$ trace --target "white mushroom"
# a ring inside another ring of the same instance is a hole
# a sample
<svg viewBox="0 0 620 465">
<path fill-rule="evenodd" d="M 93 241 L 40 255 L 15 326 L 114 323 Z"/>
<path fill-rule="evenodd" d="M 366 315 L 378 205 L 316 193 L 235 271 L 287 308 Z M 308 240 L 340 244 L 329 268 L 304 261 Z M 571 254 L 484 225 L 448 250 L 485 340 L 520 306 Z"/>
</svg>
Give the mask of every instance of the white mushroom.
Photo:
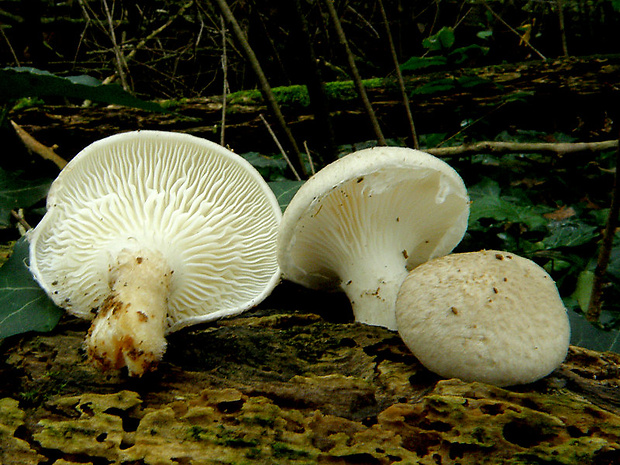
<svg viewBox="0 0 620 465">
<path fill-rule="evenodd" d="M 456 171 L 444 162 L 426 153 L 402 147 L 377 147 L 352 153 L 325 167 L 308 180 L 293 197 L 284 214 L 278 238 L 278 259 L 285 278 L 310 288 L 342 289 L 350 300 L 356 321 L 396 330 L 394 307 L 398 289 L 410 269 L 430 259 L 450 252 L 461 240 L 466 230 L 469 211 L 469 201 L 464 183 Z"/>
<path fill-rule="evenodd" d="M 401 287 L 396 304 L 396 312 L 399 332 L 405 343 L 425 367 L 443 377 L 456 377 L 466 381 L 479 381 L 501 386 L 529 383 L 545 377 L 560 365 L 567 353 L 570 337 L 569 320 L 555 284 L 546 271 L 531 260 L 510 253 L 491 250 L 448 255 L 425 263 L 411 271 Z"/>
<path fill-rule="evenodd" d="M 156 365 L 165 351 L 165 334 L 189 325 L 239 313 L 261 302 L 279 281 L 280 273 L 276 258 L 276 236 L 281 217 L 281 210 L 273 193 L 257 171 L 241 157 L 212 142 L 184 134 L 155 131 L 138 131 L 108 137 L 85 148 L 67 165 L 54 182 L 48 195 L 47 212 L 37 227 L 29 235 L 31 272 L 54 302 L 76 316 L 94 320 L 86 340 L 88 357 L 105 368 L 118 369 L 126 365 L 130 374 L 139 376 Z"/>
</svg>

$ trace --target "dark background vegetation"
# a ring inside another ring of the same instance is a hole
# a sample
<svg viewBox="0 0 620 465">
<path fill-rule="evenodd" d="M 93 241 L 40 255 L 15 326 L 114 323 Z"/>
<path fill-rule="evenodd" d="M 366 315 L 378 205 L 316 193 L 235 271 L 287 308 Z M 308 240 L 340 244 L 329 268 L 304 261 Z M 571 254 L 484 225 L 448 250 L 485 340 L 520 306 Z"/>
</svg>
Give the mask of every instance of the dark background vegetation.
<svg viewBox="0 0 620 465">
<path fill-rule="evenodd" d="M 113 23 L 115 40 L 125 55 L 140 47 L 134 58 L 127 62 L 128 84 L 133 91 L 149 98 L 175 99 L 216 95 L 222 92 L 222 26 L 219 9 L 209 1 L 116 0 L 90 1 L 1 0 L 0 17 L 3 35 L 0 39 L 0 64 L 7 66 L 33 66 L 61 74 L 87 74 L 103 80 L 116 73 L 116 61 L 105 5 Z M 384 4 L 400 62 L 429 53 L 422 42 L 445 26 L 455 28 L 458 46 L 477 44 L 488 48 L 488 53 L 471 56 L 458 67 L 518 62 L 536 57 L 515 32 L 528 33 L 531 44 L 548 59 L 564 55 L 559 15 L 561 5 L 568 53 L 573 56 L 617 54 L 620 42 L 620 8 L 618 1 L 554 0 L 516 1 L 386 0 Z M 300 50 L 292 0 L 261 1 L 240 0 L 229 3 L 261 63 L 273 87 L 304 83 L 303 66 L 299 66 Z M 362 77 L 383 77 L 394 73 L 385 33 L 377 1 L 337 1 L 336 6 Z M 346 60 L 322 2 L 317 0 L 301 0 L 310 35 L 325 81 L 349 79 Z M 256 87 L 256 79 L 229 32 L 228 37 L 228 80 L 231 92 Z M 140 42 L 171 21 L 171 25 L 145 44 Z"/>
<path fill-rule="evenodd" d="M 547 0 L 525 1 L 495 0 L 383 0 L 398 60 L 401 65 L 422 148 L 456 145 L 484 140 L 518 142 L 591 142 L 617 138 L 620 76 L 620 0 Z M 250 155 L 268 179 L 276 182 L 291 177 L 258 115 L 269 112 L 257 91 L 258 81 L 215 1 L 27 0 L 0 0 L 0 67 L 28 66 L 46 70 L 58 76 L 89 75 L 103 82 L 121 85 L 136 97 L 158 101 L 173 112 L 163 115 L 93 104 L 57 96 L 11 102 L 8 115 L 49 146 L 58 145 L 60 154 L 68 159 L 93 140 L 123 130 L 150 128 L 185 131 L 218 141 L 223 88 L 231 94 L 227 116 L 227 144 L 240 153 L 259 152 Z M 583 310 L 583 294 L 587 294 L 609 208 L 615 168 L 614 150 L 566 156 L 547 153 L 477 153 L 446 159 L 463 175 L 473 200 L 469 232 L 458 251 L 492 248 L 509 250 L 534 259 L 553 275 L 569 308 Z M 257 57 L 272 88 L 305 84 L 309 75 L 303 41 L 310 39 L 324 83 L 350 84 L 351 75 L 346 56 L 329 17 L 324 0 L 298 0 L 309 36 L 302 35 L 292 0 L 230 0 L 230 6 Z M 389 144 L 413 145 L 397 93 L 396 75 L 378 0 L 361 2 L 338 0 L 335 5 L 361 77 L 374 80 L 367 88 Z M 377 143 L 352 87 L 331 86 L 330 107 L 339 154 Z M 286 87 L 277 97 L 299 145 L 306 142 L 319 165 L 326 160 L 320 130 L 306 126 L 314 117 L 296 87 Z M 614 248 L 605 288 L 604 325 L 616 328 L 620 320 L 620 249 Z M 42 209 L 29 212 L 31 224 L 35 224 Z M 447 28 L 454 43 L 440 43 Z M 5 150 L 2 163 L 11 158 Z"/>
</svg>

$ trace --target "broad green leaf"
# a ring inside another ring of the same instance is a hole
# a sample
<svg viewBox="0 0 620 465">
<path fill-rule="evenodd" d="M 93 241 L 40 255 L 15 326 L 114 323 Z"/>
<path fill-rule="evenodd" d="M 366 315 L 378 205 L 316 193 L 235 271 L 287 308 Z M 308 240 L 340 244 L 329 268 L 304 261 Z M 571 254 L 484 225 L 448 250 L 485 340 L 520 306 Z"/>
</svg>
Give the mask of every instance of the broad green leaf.
<svg viewBox="0 0 620 465">
<path fill-rule="evenodd" d="M 482 30 L 484 31 L 479 31 L 476 35 L 478 38 L 486 40 L 493 36 L 493 31 L 491 30 Z"/>
<path fill-rule="evenodd" d="M 57 307 L 35 281 L 26 265 L 29 253 L 28 242 L 24 237 L 15 244 L 13 253 L 6 263 L 0 269 L 0 339 L 30 331 L 49 331 L 55 327 L 63 313 L 61 309 Z"/>
<path fill-rule="evenodd" d="M 288 205 L 290 201 L 298 190 L 304 183 L 304 181 L 295 181 L 287 180 L 285 181 L 280 181 L 270 182 L 269 185 L 275 194 L 281 208 L 283 212 Z"/>
<path fill-rule="evenodd" d="M 573 311 L 568 312 L 571 328 L 571 344 L 592 350 L 601 351 L 607 351 L 620 353 L 620 330 L 611 330 L 607 331 L 593 325 L 589 322 L 581 315 Z"/>
<path fill-rule="evenodd" d="M 575 290 L 571 296 L 571 297 L 575 299 L 579 305 L 579 307 L 583 312 L 587 311 L 592 291 L 593 284 L 594 278 L 594 273 L 589 270 L 583 270 L 578 276 Z"/>
<path fill-rule="evenodd" d="M 614 242 L 614 246 L 612 249 L 608 266 L 606 272 L 611 276 L 620 281 L 620 244 L 618 240 L 620 233 L 616 233 L 615 241 Z"/>
<path fill-rule="evenodd" d="M 472 44 L 467 46 L 457 48 L 451 51 L 449 55 L 454 62 L 458 64 L 462 64 L 467 60 L 477 57 L 486 55 L 489 51 L 489 47 L 483 47 L 476 44 Z"/>
<path fill-rule="evenodd" d="M 541 215 L 550 209 L 531 205 L 523 205 L 514 201 L 508 197 L 501 195 L 501 190 L 498 183 L 487 178 L 469 189 L 470 198 L 472 202 L 471 206 L 469 222 L 469 227 L 473 229 L 480 229 L 478 222 L 480 219 L 487 218 L 500 222 L 507 221 L 513 223 L 521 223 L 533 230 L 539 229 L 547 224 L 547 220 Z"/>
<path fill-rule="evenodd" d="M 482 85 L 494 85 L 493 81 L 475 76 L 462 76 L 457 79 L 458 85 L 466 89 L 467 89 Z"/>
<path fill-rule="evenodd" d="M 401 71 L 413 71 L 421 69 L 424 69 L 436 66 L 443 66 L 447 64 L 447 58 L 442 56 L 433 56 L 431 57 L 412 57 L 402 64 L 400 66 Z"/>
<path fill-rule="evenodd" d="M 544 238 L 543 243 L 547 249 L 555 249 L 565 247 L 574 247 L 589 243 L 599 236 L 599 227 L 573 221 L 562 221 L 560 222 L 552 222 L 548 224 L 548 228 L 551 234 Z"/>
<path fill-rule="evenodd" d="M 11 102 L 26 97 L 36 97 L 57 96 L 69 98 L 76 98 L 82 100 L 91 100 L 109 104 L 115 104 L 144 109 L 151 111 L 163 111 L 159 105 L 139 99 L 130 94 L 117 85 L 104 85 L 94 78 L 86 76 L 60 77 L 46 71 L 27 67 L 7 68 L 0 69 L 0 103 Z"/>
<path fill-rule="evenodd" d="M 453 90 L 456 86 L 456 80 L 452 78 L 444 78 L 433 81 L 427 83 L 413 90 L 413 95 L 429 95 Z"/>
<path fill-rule="evenodd" d="M 443 27 L 435 34 L 423 40 L 422 45 L 426 48 L 432 51 L 439 51 L 449 49 L 454 45 L 455 39 L 454 29 L 450 27 Z"/>
<path fill-rule="evenodd" d="M 41 200 L 46 196 L 52 181 L 51 179 L 29 180 L 24 179 L 14 173 L 9 173 L 0 168 L 0 228 L 5 228 L 10 226 L 10 211 L 16 208 L 27 208 Z"/>
</svg>

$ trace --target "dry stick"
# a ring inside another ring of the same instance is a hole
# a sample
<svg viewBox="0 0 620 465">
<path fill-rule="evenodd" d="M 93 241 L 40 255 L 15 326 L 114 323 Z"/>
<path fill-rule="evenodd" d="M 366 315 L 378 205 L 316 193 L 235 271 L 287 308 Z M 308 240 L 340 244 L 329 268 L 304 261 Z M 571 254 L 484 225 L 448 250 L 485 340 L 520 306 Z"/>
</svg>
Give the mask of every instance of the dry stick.
<svg viewBox="0 0 620 465">
<path fill-rule="evenodd" d="M 311 173 L 313 176 L 316 172 L 312 156 L 308 147 L 307 142 L 308 141 L 304 141 L 303 144 L 304 146 L 310 167 Z"/>
<path fill-rule="evenodd" d="M 8 47 L 17 67 L 20 67 L 21 65 L 19 60 L 9 40 L 4 31 L 4 28 L 0 27 L 0 33 L 4 39 L 7 44 Z"/>
<path fill-rule="evenodd" d="M 325 0 L 324 2 L 326 5 L 332 22 L 340 42 L 345 51 L 352 77 L 358 93 L 363 103 L 378 141 L 378 145 L 388 145 L 381 130 L 378 120 L 368 97 L 358 70 L 354 60 L 354 57 L 351 51 L 343 29 L 334 5 L 333 0 Z"/>
<path fill-rule="evenodd" d="M 22 209 L 17 210 L 19 211 L 13 210 L 11 210 L 11 214 L 21 228 L 20 232 L 22 236 L 28 231 L 32 229 L 32 228 L 29 224 L 24 218 Z"/>
<path fill-rule="evenodd" d="M 126 64 L 134 58 L 138 51 L 145 47 L 147 43 L 155 38 L 164 31 L 180 16 L 184 14 L 186 10 L 194 4 L 194 0 L 191 0 L 180 7 L 176 14 L 170 17 L 166 23 L 153 31 L 145 38 L 138 43 L 124 58 Z M 108 84 L 114 82 L 118 76 L 113 75 L 103 80 L 103 84 Z"/>
<path fill-rule="evenodd" d="M 563 0 L 556 0 L 556 5 L 558 9 L 558 15 L 560 32 L 563 54 L 565 57 L 569 56 L 565 26 L 564 15 L 563 4 Z"/>
<path fill-rule="evenodd" d="M 286 136 L 290 146 L 294 152 L 295 158 L 291 160 L 292 164 L 298 173 L 306 174 L 303 164 L 302 156 L 298 146 L 290 130 L 287 125 L 271 87 L 254 52 L 249 43 L 244 33 L 225 0 L 214 0 L 218 5 L 227 22 L 232 26 L 232 30 L 240 44 L 251 66 L 259 81 L 262 95 L 272 112 L 280 128 Z"/>
<path fill-rule="evenodd" d="M 117 42 L 114 29 L 113 19 L 106 0 L 101 1 L 105 11 L 108 27 L 108 34 L 112 43 L 116 61 L 117 72 L 120 79 L 122 88 L 128 92 L 129 89 L 126 72 L 127 68 L 127 63 Z"/>
<path fill-rule="evenodd" d="M 304 79 L 308 94 L 311 108 L 313 114 L 315 131 L 317 137 L 315 143 L 318 147 L 318 160 L 321 165 L 327 164 L 337 159 L 337 153 L 329 101 L 327 96 L 325 83 L 323 79 L 309 30 L 308 22 L 304 14 L 300 0 L 292 0 L 291 4 L 292 10 L 290 29 L 290 36 L 294 43 L 295 47 L 299 48 L 298 60 L 303 68 Z"/>
<path fill-rule="evenodd" d="M 395 67 L 395 69 L 400 90 L 408 120 L 414 149 L 419 149 L 419 142 L 408 97 L 405 86 L 393 40 L 389 23 L 385 9 L 382 0 L 378 1 L 387 36 L 390 50 Z"/>
<path fill-rule="evenodd" d="M 265 125 L 268 131 L 272 137 L 280 151 L 283 157 L 287 163 L 293 174 L 298 181 L 301 181 L 301 178 L 284 150 L 277 137 L 271 128 L 267 121 L 262 114 L 258 114 L 260 118 Z"/>
<path fill-rule="evenodd" d="M 223 74 L 222 106 L 221 120 L 221 124 L 220 145 L 224 146 L 225 142 L 225 135 L 226 115 L 228 90 L 227 71 L 227 44 L 226 31 L 224 17 L 220 15 L 221 30 L 222 38 L 222 54 L 221 63 Z"/>
<path fill-rule="evenodd" d="M 620 183 L 618 170 L 620 167 L 620 137 L 619 139 L 616 154 L 614 181 L 611 203 L 606 227 L 603 234 L 603 238 L 594 274 L 590 299 L 586 315 L 586 319 L 593 323 L 598 322 L 602 311 L 604 278 L 609 262 L 616 230 L 618 226 L 618 218 L 620 210 Z"/>
<path fill-rule="evenodd" d="M 62 169 L 67 165 L 67 161 L 55 153 L 53 149 L 42 144 L 26 131 L 19 125 L 13 121 L 10 121 L 16 133 L 23 143 L 27 150 L 40 156 L 45 159 L 52 161 L 58 168 Z"/>
<path fill-rule="evenodd" d="M 497 14 L 488 4 L 485 0 L 482 1 L 484 5 L 494 17 L 507 27 L 510 31 L 517 35 L 525 44 L 529 48 L 535 53 L 543 60 L 546 60 L 546 57 L 533 46 L 531 44 L 527 38 L 523 35 L 522 35 L 512 27 Z"/>
<path fill-rule="evenodd" d="M 442 147 L 425 149 L 426 152 L 439 157 L 452 157 L 468 155 L 479 153 L 491 153 L 495 154 L 510 153 L 548 153 L 555 154 L 560 156 L 569 154 L 587 152 L 598 152 L 615 148 L 619 145 L 617 140 L 608 140 L 610 141 L 590 142 L 564 143 L 523 143 L 513 142 L 485 141 L 457 146 L 451 147 Z"/>
</svg>

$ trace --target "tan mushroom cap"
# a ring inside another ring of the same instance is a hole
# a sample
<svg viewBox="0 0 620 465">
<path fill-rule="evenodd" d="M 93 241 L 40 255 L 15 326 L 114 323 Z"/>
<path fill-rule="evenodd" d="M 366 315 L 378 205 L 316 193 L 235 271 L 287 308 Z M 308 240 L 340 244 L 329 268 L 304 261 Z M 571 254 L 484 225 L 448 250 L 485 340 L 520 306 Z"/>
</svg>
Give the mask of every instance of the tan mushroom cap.
<svg viewBox="0 0 620 465">
<path fill-rule="evenodd" d="M 399 287 L 410 269 L 429 259 L 449 253 L 461 240 L 466 230 L 469 211 L 469 200 L 464 182 L 456 171 L 445 162 L 427 153 L 403 147 L 376 147 L 349 154 L 319 171 L 302 186 L 290 202 L 284 214 L 278 238 L 278 259 L 285 278 L 310 288 L 321 289 L 339 289 L 345 292 L 351 302 L 356 321 L 396 330 L 394 304 Z"/>
<path fill-rule="evenodd" d="M 570 328 L 567 313 L 554 282 L 547 272 L 531 260 L 506 252 L 490 250 L 476 252 L 452 254 L 429 261 L 412 270 L 401 286 L 396 305 L 396 313 L 399 332 L 404 342 L 425 367 L 443 377 L 455 377 L 467 381 L 479 381 L 501 386 L 529 383 L 545 377 L 561 364 L 567 353 L 570 337 Z"/>
<path fill-rule="evenodd" d="M 237 314 L 254 306 L 264 299 L 281 279 L 276 257 L 276 238 L 282 213 L 275 196 L 258 172 L 243 158 L 213 142 L 186 134 L 158 131 L 136 131 L 111 136 L 89 145 L 70 161 L 53 183 L 48 196 L 46 215 L 29 235 L 31 272 L 55 303 L 76 316 L 95 320 L 87 339 L 89 354 L 103 365 L 116 368 L 126 365 L 138 375 L 161 357 L 165 346 L 163 335 L 188 325 Z"/>
</svg>

